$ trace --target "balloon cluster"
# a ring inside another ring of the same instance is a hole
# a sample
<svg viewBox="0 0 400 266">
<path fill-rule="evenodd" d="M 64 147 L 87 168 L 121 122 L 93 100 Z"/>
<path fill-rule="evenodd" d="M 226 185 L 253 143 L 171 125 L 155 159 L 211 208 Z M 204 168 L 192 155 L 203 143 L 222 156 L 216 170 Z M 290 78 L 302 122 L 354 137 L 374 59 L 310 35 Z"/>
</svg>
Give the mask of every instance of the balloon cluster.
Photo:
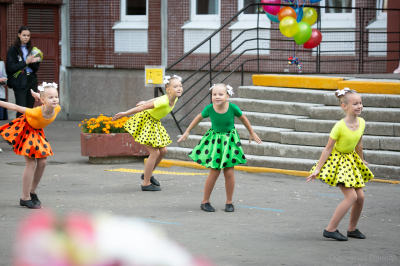
<svg viewBox="0 0 400 266">
<path fill-rule="evenodd" d="M 310 7 L 304 7 L 305 0 L 303 0 L 303 7 L 298 3 L 302 0 L 284 0 L 294 5 L 293 8 L 288 6 L 283 7 L 276 5 L 263 5 L 263 9 L 264 9 L 268 18 L 274 22 L 279 22 L 279 29 L 283 35 L 290 38 L 293 37 L 294 41 L 299 45 L 303 45 L 304 48 L 309 49 L 317 47 L 322 42 L 322 34 L 316 29 L 311 29 L 311 27 L 317 20 L 317 13 L 315 9 Z M 266 4 L 281 4 L 281 0 L 261 0 L 261 3 Z M 310 0 L 310 3 L 316 3 L 322 0 Z"/>
</svg>

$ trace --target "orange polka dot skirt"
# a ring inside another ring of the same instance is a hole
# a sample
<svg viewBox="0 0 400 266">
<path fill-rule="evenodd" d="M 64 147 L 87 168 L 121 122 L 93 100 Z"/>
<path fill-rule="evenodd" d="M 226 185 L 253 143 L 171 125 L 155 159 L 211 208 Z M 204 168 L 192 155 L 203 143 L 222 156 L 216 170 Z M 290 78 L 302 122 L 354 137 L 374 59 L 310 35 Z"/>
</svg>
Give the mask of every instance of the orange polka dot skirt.
<svg viewBox="0 0 400 266">
<path fill-rule="evenodd" d="M 365 187 L 365 183 L 374 178 L 373 174 L 370 170 L 363 162 L 355 151 L 348 153 L 342 153 L 333 148 L 332 152 L 327 160 L 323 166 L 317 178 L 323 181 L 332 186 L 337 186 L 338 184 L 342 184 L 346 187 L 355 187 L 353 188 Z M 309 173 L 313 173 L 318 163 L 318 161 L 313 167 Z"/>
<path fill-rule="evenodd" d="M 164 127 L 162 125 L 160 121 L 154 118 L 145 110 L 136 114 L 127 121 L 124 126 L 125 130 L 133 136 L 136 142 L 149 146 L 153 147 L 158 148 L 164 147 L 172 143 L 172 142 Z"/>
<path fill-rule="evenodd" d="M 51 147 L 45 136 L 43 129 L 36 129 L 32 128 L 26 120 L 25 114 L 0 127 L 0 135 L 11 145 L 12 145 L 16 154 L 26 156 L 33 158 L 42 158 L 53 155 Z"/>
</svg>

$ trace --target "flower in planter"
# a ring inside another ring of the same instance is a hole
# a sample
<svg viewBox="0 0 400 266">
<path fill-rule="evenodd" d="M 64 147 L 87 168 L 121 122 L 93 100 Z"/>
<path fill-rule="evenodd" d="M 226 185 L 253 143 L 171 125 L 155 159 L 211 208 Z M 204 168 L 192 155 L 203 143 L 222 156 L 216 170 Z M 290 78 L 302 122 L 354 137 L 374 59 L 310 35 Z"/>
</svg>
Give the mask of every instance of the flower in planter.
<svg viewBox="0 0 400 266">
<path fill-rule="evenodd" d="M 90 118 L 88 121 L 87 119 L 83 120 L 79 126 L 80 128 L 81 126 L 81 131 L 84 133 L 101 133 L 105 134 L 116 133 L 127 133 L 124 128 L 125 122 L 129 119 L 126 117 L 124 117 L 115 121 L 112 121 L 112 117 L 108 117 L 103 115 L 104 114 L 100 114 L 100 116 L 96 118 Z"/>
</svg>

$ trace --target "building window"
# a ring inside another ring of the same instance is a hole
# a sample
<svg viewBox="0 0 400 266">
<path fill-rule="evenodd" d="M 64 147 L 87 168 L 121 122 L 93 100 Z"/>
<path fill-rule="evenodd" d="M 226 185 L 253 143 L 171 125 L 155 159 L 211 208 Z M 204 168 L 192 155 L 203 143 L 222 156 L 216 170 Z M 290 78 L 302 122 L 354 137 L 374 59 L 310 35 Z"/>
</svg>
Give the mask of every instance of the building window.
<svg viewBox="0 0 400 266">
<path fill-rule="evenodd" d="M 220 19 L 220 0 L 190 0 L 190 20 L 180 28 L 184 30 L 184 51 L 185 53 L 189 51 L 213 33 L 217 29 L 221 26 Z M 220 34 L 218 33 L 212 38 L 211 43 L 211 49 L 212 53 L 218 53 L 220 50 Z M 209 53 L 209 42 L 206 43 L 194 51 L 193 53 Z"/>
<path fill-rule="evenodd" d="M 337 21 L 343 21 L 344 24 L 348 24 L 349 20 L 354 21 L 354 29 L 355 27 L 355 9 L 346 9 L 346 7 L 355 7 L 355 0 L 323 0 L 320 2 L 322 6 L 330 6 L 327 8 L 322 8 L 321 11 L 321 21 L 325 21 L 329 20 L 334 21 L 337 23 Z M 353 27 L 353 25 L 349 25 L 347 26 Z"/>
<path fill-rule="evenodd" d="M 115 24 L 112 29 L 114 30 L 114 51 L 120 53 L 147 53 L 148 49 L 148 0 L 120 0 L 120 21 Z"/>
<path fill-rule="evenodd" d="M 230 27 L 232 40 L 239 36 L 232 44 L 231 48 L 232 50 L 237 49 L 232 53 L 237 54 L 241 54 L 244 50 L 257 48 L 257 40 L 249 41 L 245 40 L 252 39 L 257 38 L 257 30 L 250 30 L 243 33 L 241 31 L 248 29 L 257 28 L 257 18 L 259 18 L 258 26 L 265 29 L 259 30 L 259 37 L 265 39 L 270 39 L 270 31 L 271 23 L 266 15 L 264 10 L 262 6 L 258 6 L 254 5 L 249 7 L 243 12 L 238 16 L 238 21 Z M 260 3 L 260 0 L 238 0 L 238 11 L 249 4 Z M 270 40 L 259 40 L 259 47 L 267 49 L 270 48 Z M 253 50 L 251 51 L 247 51 L 244 53 L 245 55 L 252 54 L 257 54 L 257 50 Z M 269 54 L 269 50 L 260 50 L 260 54 L 266 55 Z M 246 42 L 242 44 L 243 41 L 247 41 Z M 242 45 L 239 47 L 237 46 Z"/>
<path fill-rule="evenodd" d="M 372 56 L 385 57 L 387 56 L 387 33 L 386 35 L 387 29 L 387 10 L 376 10 L 376 20 L 368 25 L 366 28 L 368 31 L 368 56 Z M 376 8 L 383 9 L 387 9 L 388 5 L 388 0 L 376 0 Z"/>
<path fill-rule="evenodd" d="M 147 9 L 148 8 L 147 1 L 149 0 L 121 0 L 121 21 L 146 21 L 148 20 L 147 15 L 148 14 Z"/>
</svg>

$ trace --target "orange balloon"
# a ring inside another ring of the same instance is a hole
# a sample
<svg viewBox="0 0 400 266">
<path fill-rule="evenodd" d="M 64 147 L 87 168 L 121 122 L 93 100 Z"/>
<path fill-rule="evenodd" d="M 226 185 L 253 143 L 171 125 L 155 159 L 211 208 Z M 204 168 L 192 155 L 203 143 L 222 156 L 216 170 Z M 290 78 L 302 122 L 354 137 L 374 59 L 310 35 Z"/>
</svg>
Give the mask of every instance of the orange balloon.
<svg viewBox="0 0 400 266">
<path fill-rule="evenodd" d="M 293 18 L 296 19 L 296 13 L 294 9 L 290 7 L 286 6 L 288 7 L 283 7 L 278 13 L 278 19 L 281 21 L 283 18 L 288 16 Z"/>
</svg>

